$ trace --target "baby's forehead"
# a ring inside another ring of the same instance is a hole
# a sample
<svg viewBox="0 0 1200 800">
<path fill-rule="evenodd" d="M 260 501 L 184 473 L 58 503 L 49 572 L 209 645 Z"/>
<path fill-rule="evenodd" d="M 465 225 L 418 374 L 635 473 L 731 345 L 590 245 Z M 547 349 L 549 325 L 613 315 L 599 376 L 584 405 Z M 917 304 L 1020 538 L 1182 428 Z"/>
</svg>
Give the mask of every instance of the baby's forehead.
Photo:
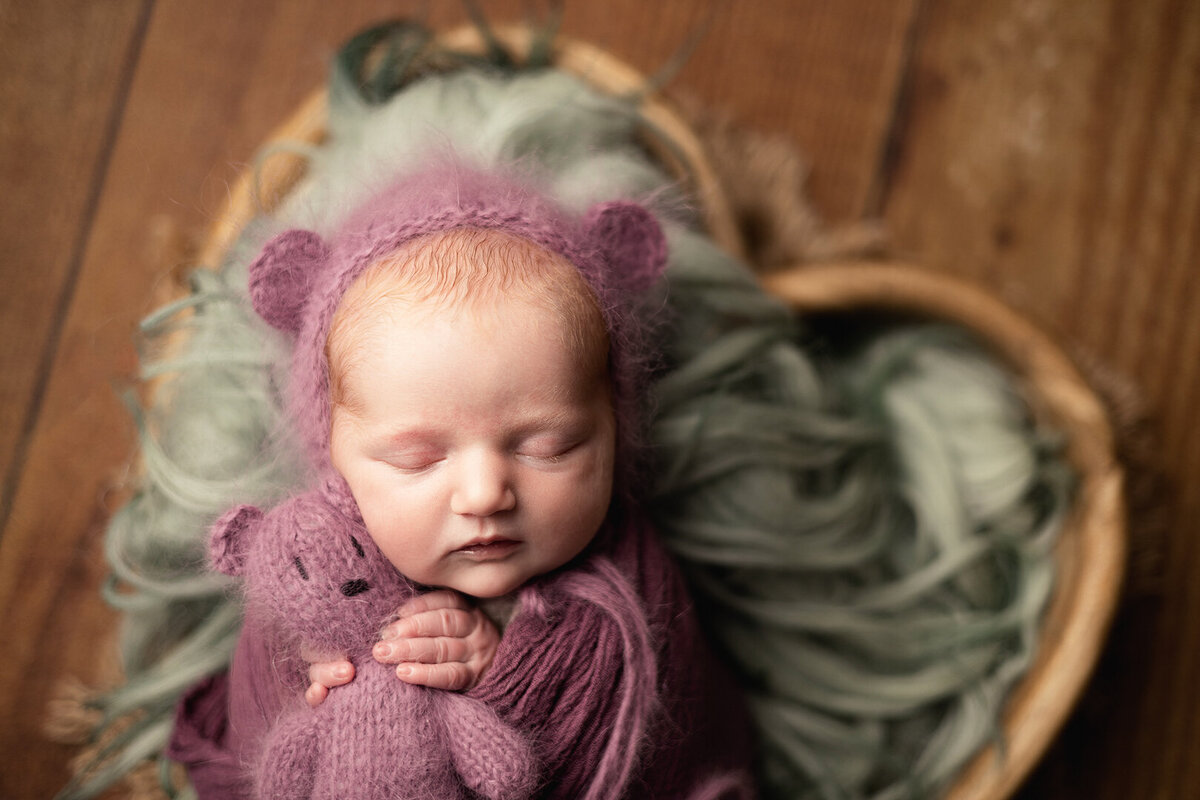
<svg viewBox="0 0 1200 800">
<path fill-rule="evenodd" d="M 547 259 L 569 265 L 568 261 L 557 253 L 526 237 L 501 229 L 465 226 L 422 234 L 407 241 L 396 249 L 396 253 L 407 253 L 414 258 L 507 258 L 525 262 Z"/>
<path fill-rule="evenodd" d="M 568 311 L 568 316 L 577 316 L 599 305 L 577 269 L 566 258 L 526 238 L 499 230 L 472 228 L 457 228 L 428 234 L 410 240 L 372 262 L 352 284 L 339 305 L 344 307 L 381 305 L 396 300 L 415 310 L 443 310 L 478 314 L 509 300 L 521 300 L 548 311 Z"/>
<path fill-rule="evenodd" d="M 503 324 L 515 314 L 537 321 L 550 335 L 560 339 L 578 356 L 581 371 L 603 371 L 609 347 L 607 326 L 595 296 L 577 268 L 563 256 L 528 239 L 505 231 L 476 228 L 458 228 L 415 237 L 369 265 L 343 296 L 330 332 L 327 353 L 335 381 L 344 370 L 352 372 L 361 348 L 396 325 L 408 325 L 429 315 L 452 320 L 455 325 L 485 326 Z"/>
<path fill-rule="evenodd" d="M 397 277 L 408 283 L 429 282 L 429 289 L 448 291 L 457 286 L 478 291 L 509 291 L 557 278 L 582 282 L 577 269 L 564 257 L 527 238 L 500 230 L 467 227 L 426 234 L 404 243 L 392 254 L 380 260 L 394 260 L 401 269 Z"/>
<path fill-rule="evenodd" d="M 525 238 L 501 231 L 472 228 L 459 228 L 424 235 L 405 242 L 395 249 L 376 258 L 353 282 L 339 304 L 339 308 L 371 305 L 390 300 L 455 309 L 474 306 L 485 307 L 500 297 L 523 296 L 529 299 L 555 302 L 594 303 L 594 299 L 576 268 L 562 256 Z"/>
</svg>

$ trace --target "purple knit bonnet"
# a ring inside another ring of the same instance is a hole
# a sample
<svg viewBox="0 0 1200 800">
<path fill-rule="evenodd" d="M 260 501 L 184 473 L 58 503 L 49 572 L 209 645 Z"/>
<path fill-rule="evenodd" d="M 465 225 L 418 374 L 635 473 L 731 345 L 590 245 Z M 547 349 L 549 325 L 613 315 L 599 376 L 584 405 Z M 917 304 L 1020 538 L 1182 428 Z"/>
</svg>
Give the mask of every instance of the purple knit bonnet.
<svg viewBox="0 0 1200 800">
<path fill-rule="evenodd" d="M 615 478 L 619 491 L 628 492 L 640 436 L 640 396 L 648 363 L 644 320 L 634 309 L 636 298 L 655 283 L 666 267 L 666 240 L 656 220 L 643 206 L 623 200 L 596 204 L 581 217 L 572 215 L 515 174 L 479 171 L 451 163 L 401 177 L 355 210 L 331 239 L 304 229 L 287 230 L 269 241 L 249 269 L 249 287 L 254 309 L 270 324 L 294 337 L 287 401 L 288 412 L 315 468 L 322 471 L 329 467 L 330 386 L 324 346 L 336 311 L 345 292 L 366 268 L 418 236 L 461 228 L 493 229 L 522 237 L 564 258 L 578 269 L 599 304 L 610 339 L 609 365 L 617 424 L 617 468 Z"/>
</svg>

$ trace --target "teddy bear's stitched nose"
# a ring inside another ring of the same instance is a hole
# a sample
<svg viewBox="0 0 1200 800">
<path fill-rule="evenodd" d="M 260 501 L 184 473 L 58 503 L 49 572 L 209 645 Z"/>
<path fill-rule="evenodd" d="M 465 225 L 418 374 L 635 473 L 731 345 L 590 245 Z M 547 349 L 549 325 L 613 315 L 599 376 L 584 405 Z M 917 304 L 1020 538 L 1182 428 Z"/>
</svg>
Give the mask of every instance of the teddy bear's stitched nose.
<svg viewBox="0 0 1200 800">
<path fill-rule="evenodd" d="M 349 580 L 342 584 L 340 588 L 342 594 L 348 597 L 353 597 L 366 591 L 370 588 L 367 581 L 361 578 Z"/>
</svg>

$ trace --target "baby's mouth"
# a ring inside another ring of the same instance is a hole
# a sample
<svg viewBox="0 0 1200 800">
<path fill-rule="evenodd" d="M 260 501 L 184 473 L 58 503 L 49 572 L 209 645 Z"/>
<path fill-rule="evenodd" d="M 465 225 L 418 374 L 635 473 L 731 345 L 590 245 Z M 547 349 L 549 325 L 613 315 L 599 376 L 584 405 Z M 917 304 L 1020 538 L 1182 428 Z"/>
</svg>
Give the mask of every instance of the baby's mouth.
<svg viewBox="0 0 1200 800">
<path fill-rule="evenodd" d="M 483 561 L 499 560 L 507 557 L 517 550 L 521 545 L 521 541 L 505 538 L 496 538 L 492 539 L 473 541 L 462 547 L 455 550 L 454 553 L 462 555 L 472 560 Z"/>
</svg>

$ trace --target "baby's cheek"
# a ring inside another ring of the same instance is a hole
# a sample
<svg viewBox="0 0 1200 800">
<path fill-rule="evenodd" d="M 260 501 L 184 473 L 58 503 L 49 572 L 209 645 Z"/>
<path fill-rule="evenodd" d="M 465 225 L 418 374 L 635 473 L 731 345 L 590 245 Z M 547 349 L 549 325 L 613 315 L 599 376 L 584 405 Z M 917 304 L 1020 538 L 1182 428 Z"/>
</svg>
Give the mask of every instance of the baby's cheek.
<svg viewBox="0 0 1200 800">
<path fill-rule="evenodd" d="M 611 498 L 611 478 L 599 470 L 590 470 L 583 474 L 576 474 L 571 480 L 548 482 L 537 493 L 539 503 L 543 506 L 542 525 L 551 531 L 557 531 L 564 549 L 582 550 L 594 537 L 606 517 Z"/>
<path fill-rule="evenodd" d="M 350 482 L 353 493 L 369 531 L 390 524 L 401 514 L 411 516 L 419 503 L 420 492 L 414 490 L 404 478 L 396 473 L 395 469 L 385 464 L 374 464 L 356 475 L 357 480 Z"/>
<path fill-rule="evenodd" d="M 374 506 L 370 515 L 364 513 L 364 522 L 371 537 L 392 566 L 411 579 L 420 581 L 429 561 L 435 556 L 439 542 L 439 530 L 438 515 L 429 513 L 427 506 L 414 502 L 405 502 L 402 497 L 398 502 Z"/>
<path fill-rule="evenodd" d="M 576 496 L 576 502 L 582 507 L 590 509 L 595 513 L 596 508 L 602 509 L 601 514 L 605 513 L 611 500 L 614 481 L 613 482 L 612 458 L 597 457 L 592 463 L 586 474 L 580 475 L 576 485 L 573 490 Z"/>
</svg>

